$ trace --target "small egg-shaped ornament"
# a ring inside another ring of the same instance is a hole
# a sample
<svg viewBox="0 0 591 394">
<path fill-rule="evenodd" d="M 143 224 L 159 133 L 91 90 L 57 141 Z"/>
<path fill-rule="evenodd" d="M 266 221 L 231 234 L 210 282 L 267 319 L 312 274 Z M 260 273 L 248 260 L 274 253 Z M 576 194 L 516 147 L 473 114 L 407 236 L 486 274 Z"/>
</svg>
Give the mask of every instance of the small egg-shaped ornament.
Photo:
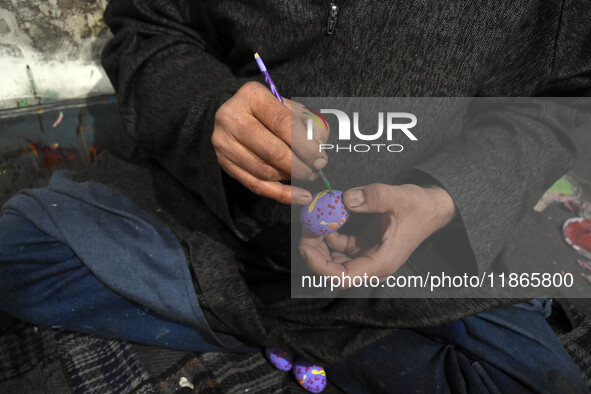
<svg viewBox="0 0 591 394">
<path fill-rule="evenodd" d="M 319 236 L 327 235 L 339 229 L 348 219 L 349 213 L 342 201 L 342 192 L 337 190 L 325 190 L 314 195 L 313 200 L 307 205 L 302 207 L 300 213 L 300 221 L 304 229 L 309 232 Z"/>
<path fill-rule="evenodd" d="M 274 367 L 280 370 L 284 371 L 288 371 L 292 369 L 292 365 L 294 360 L 294 356 L 287 352 L 274 348 L 266 348 L 266 354 L 269 360 Z"/>
<path fill-rule="evenodd" d="M 325 370 L 321 366 L 315 365 L 307 361 L 297 358 L 294 362 L 293 371 L 295 378 L 302 387 L 308 391 L 314 393 L 319 393 L 323 391 L 327 385 L 327 379 Z"/>
</svg>

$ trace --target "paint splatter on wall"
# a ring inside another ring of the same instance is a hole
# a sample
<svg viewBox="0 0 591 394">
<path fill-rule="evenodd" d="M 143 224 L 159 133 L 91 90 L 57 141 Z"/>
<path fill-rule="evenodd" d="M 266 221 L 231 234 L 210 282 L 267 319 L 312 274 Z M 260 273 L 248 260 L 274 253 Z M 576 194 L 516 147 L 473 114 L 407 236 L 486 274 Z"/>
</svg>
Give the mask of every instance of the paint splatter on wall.
<svg viewBox="0 0 591 394">
<path fill-rule="evenodd" d="M 78 170 L 85 168 L 94 161 L 102 148 L 108 147 L 112 150 L 122 149 L 119 153 L 124 156 L 133 150 L 133 142 L 124 137 L 123 126 L 119 120 L 116 102 L 109 97 L 103 96 L 74 102 L 72 100 L 62 103 L 45 104 L 40 107 L 23 108 L 0 111 L 0 206 L 21 189 L 43 187 L 55 171 L 63 169 Z"/>
<path fill-rule="evenodd" d="M 87 1 L 67 0 L 5 0 L 0 3 L 0 67 L 3 71 L 0 75 L 0 109 L 38 104 L 53 100 L 77 98 L 103 94 L 111 94 L 113 89 L 100 64 L 100 52 L 110 37 L 110 33 L 103 20 L 102 15 L 108 0 L 91 0 Z"/>
</svg>

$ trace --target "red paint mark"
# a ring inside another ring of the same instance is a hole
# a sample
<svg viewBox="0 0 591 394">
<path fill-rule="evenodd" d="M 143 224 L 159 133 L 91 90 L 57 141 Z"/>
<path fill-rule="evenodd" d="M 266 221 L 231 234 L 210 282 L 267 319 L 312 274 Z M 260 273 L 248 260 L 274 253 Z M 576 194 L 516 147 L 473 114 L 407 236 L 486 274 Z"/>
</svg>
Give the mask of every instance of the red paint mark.
<svg viewBox="0 0 591 394">
<path fill-rule="evenodd" d="M 93 155 L 93 159 L 96 159 L 97 153 L 97 148 L 95 147 L 91 147 L 90 150 L 91 151 Z"/>
<path fill-rule="evenodd" d="M 470 168 L 473 169 L 475 168 L 474 164 L 470 164 Z"/>
<path fill-rule="evenodd" d="M 35 156 L 39 161 L 40 166 L 45 169 L 50 168 L 60 163 L 68 161 L 73 159 L 74 155 L 67 150 L 59 147 L 59 144 L 53 144 L 49 146 L 45 146 L 38 143 L 28 144 L 29 151 L 23 150 L 19 150 L 20 153 L 25 154 L 31 151 L 33 152 Z"/>
<path fill-rule="evenodd" d="M 565 223 L 563 230 L 566 241 L 576 250 L 588 258 L 591 258 L 591 219 L 581 218 L 574 218 L 576 219 L 571 219 Z"/>
</svg>

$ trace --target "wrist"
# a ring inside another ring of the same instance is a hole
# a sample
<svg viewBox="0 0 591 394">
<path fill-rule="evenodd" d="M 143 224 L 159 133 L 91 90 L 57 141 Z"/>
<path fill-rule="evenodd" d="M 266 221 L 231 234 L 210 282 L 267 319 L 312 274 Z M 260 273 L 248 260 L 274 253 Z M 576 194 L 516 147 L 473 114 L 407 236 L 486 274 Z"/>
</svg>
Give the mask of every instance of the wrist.
<svg viewBox="0 0 591 394">
<path fill-rule="evenodd" d="M 426 192 L 430 200 L 430 204 L 433 209 L 432 216 L 434 220 L 434 232 L 444 227 L 454 219 L 456 215 L 456 209 L 455 204 L 450 194 L 446 190 L 439 186 L 435 185 L 429 185 L 427 186 L 422 186 Z"/>
</svg>

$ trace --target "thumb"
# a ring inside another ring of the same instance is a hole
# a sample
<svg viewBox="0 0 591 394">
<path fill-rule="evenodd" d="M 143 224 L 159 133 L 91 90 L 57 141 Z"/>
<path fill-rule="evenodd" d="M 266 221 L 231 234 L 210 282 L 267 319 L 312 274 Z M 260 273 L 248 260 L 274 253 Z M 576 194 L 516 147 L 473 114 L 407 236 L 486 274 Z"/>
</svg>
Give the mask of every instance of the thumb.
<svg viewBox="0 0 591 394">
<path fill-rule="evenodd" d="M 395 201 L 396 187 L 394 186 L 377 183 L 347 190 L 343 194 L 343 201 L 350 211 L 362 213 L 382 213 L 390 211 L 393 211 L 394 201 Z"/>
</svg>

